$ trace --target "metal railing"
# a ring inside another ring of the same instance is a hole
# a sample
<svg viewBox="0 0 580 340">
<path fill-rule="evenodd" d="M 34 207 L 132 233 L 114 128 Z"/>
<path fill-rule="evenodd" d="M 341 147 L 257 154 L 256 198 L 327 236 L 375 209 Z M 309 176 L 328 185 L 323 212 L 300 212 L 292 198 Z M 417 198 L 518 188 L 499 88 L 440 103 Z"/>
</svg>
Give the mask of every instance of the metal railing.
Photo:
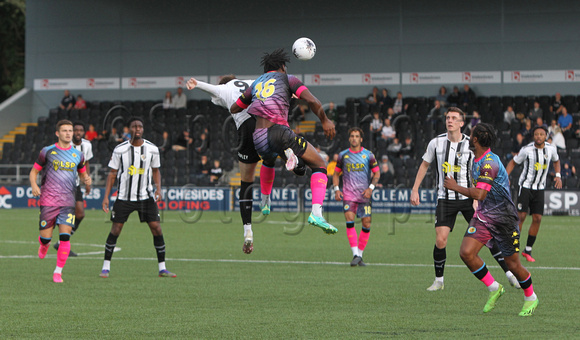
<svg viewBox="0 0 580 340">
<path fill-rule="evenodd" d="M 0 184 L 5 185 L 13 184 L 17 185 L 28 184 L 29 178 L 30 169 L 32 168 L 32 164 L 0 164 Z M 101 164 L 90 164 L 90 173 L 93 183 L 98 184 L 102 183 L 105 179 L 101 175 L 99 170 L 103 167 Z M 7 171 L 3 169 L 9 169 Z"/>
</svg>

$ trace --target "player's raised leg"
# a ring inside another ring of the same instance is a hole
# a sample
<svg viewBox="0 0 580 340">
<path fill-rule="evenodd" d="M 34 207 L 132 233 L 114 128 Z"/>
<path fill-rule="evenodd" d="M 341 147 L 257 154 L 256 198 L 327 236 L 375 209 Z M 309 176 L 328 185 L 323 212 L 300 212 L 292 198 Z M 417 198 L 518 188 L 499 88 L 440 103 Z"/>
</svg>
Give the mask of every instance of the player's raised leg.
<svg viewBox="0 0 580 340">
<path fill-rule="evenodd" d="M 498 299 L 503 295 L 505 291 L 502 285 L 496 281 L 488 270 L 486 264 L 478 255 L 479 250 L 485 245 L 474 238 L 468 237 L 464 237 L 460 251 L 460 257 L 470 270 L 475 277 L 483 283 L 485 284 L 489 291 L 489 295 L 488 300 L 483 308 L 483 312 L 486 313 L 494 309 Z"/>
</svg>

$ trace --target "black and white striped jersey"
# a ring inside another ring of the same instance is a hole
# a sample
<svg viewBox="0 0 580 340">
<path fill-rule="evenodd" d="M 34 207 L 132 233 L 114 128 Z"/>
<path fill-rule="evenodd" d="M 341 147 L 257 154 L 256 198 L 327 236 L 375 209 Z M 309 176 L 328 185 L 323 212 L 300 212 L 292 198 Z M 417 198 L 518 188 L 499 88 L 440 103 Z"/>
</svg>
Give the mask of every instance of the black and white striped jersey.
<svg viewBox="0 0 580 340">
<path fill-rule="evenodd" d="M 118 191 L 117 200 L 134 201 L 146 200 L 154 197 L 152 177 L 152 168 L 160 168 L 160 157 L 158 147 L 147 140 L 142 140 L 145 142 L 140 146 L 134 146 L 128 141 L 119 144 L 114 150 L 108 166 L 113 169 L 117 170 Z"/>
<path fill-rule="evenodd" d="M 524 165 L 524 168 L 519 178 L 518 184 L 522 187 L 533 190 L 541 190 L 545 189 L 547 175 L 549 171 L 549 165 L 550 161 L 554 162 L 559 161 L 559 156 L 556 147 L 547 142 L 545 142 L 544 148 L 536 148 L 534 142 L 532 142 L 521 148 L 519 152 L 513 159 L 515 163 Z"/>
<path fill-rule="evenodd" d="M 459 193 L 443 187 L 445 176 L 452 176 L 460 186 L 467 187 L 472 187 L 471 171 L 472 163 L 474 158 L 473 153 L 469 148 L 469 137 L 463 133 L 460 142 L 451 142 L 448 138 L 448 134 L 444 133 L 431 140 L 423 157 L 423 160 L 429 163 L 435 162 L 436 175 L 437 181 L 437 189 L 438 199 L 459 200 L 464 200 L 469 198 Z"/>
</svg>

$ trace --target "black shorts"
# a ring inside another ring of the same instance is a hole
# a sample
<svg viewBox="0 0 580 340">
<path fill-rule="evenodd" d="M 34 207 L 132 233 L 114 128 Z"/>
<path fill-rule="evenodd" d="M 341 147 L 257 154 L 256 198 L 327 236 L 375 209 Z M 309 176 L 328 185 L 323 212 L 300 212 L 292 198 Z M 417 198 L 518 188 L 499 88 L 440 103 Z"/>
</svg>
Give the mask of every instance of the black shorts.
<svg viewBox="0 0 580 340">
<path fill-rule="evenodd" d="M 243 163 L 250 164 L 256 163 L 260 161 L 260 157 L 257 152 L 254 145 L 253 137 L 253 133 L 255 129 L 256 120 L 252 115 L 250 118 L 245 120 L 239 128 L 238 131 L 238 139 L 239 143 L 237 151 L 238 160 Z"/>
<path fill-rule="evenodd" d="M 504 221 L 491 222 L 487 221 L 485 217 L 478 216 L 474 216 L 471 221 L 463 237 L 470 237 L 475 239 L 482 243 L 491 249 L 493 246 L 493 238 L 501 251 L 504 257 L 510 256 L 520 251 L 520 238 L 519 227 L 516 219 L 505 218 Z"/>
<path fill-rule="evenodd" d="M 469 223 L 475 212 L 473 208 L 473 199 L 457 200 L 451 200 L 439 199 L 436 208 L 436 216 L 435 227 L 443 226 L 447 226 L 453 231 L 456 219 L 458 213 L 461 212 L 465 220 Z"/>
<path fill-rule="evenodd" d="M 75 200 L 77 202 L 83 202 L 83 196 L 80 185 L 76 187 Z"/>
<path fill-rule="evenodd" d="M 279 155 L 283 158 L 285 158 L 284 150 L 291 148 L 297 157 L 301 157 L 305 152 L 307 148 L 308 142 L 301 136 L 296 135 L 289 127 L 276 124 L 268 128 L 254 129 L 253 138 L 256 150 L 263 160 L 269 160 L 274 159 Z"/>
<path fill-rule="evenodd" d="M 517 201 L 517 208 L 518 212 L 522 212 L 526 213 L 543 215 L 544 211 L 544 190 L 534 190 L 522 187 L 520 189 Z"/>
<path fill-rule="evenodd" d="M 111 221 L 117 223 L 125 223 L 132 212 L 138 211 L 140 222 L 151 222 L 160 221 L 160 217 L 158 208 L 157 204 L 153 198 L 147 200 L 137 201 L 127 201 L 119 200 L 115 201 L 113 208 L 111 212 Z"/>
</svg>

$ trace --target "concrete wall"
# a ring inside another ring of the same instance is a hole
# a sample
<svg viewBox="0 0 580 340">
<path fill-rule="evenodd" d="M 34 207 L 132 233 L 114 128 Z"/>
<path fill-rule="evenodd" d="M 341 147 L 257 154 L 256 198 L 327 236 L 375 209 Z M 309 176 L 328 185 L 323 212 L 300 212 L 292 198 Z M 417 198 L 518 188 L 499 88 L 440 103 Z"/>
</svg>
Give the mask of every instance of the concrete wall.
<svg viewBox="0 0 580 340">
<path fill-rule="evenodd" d="M 308 36 L 317 43 L 317 56 L 309 62 L 292 61 L 288 70 L 295 74 L 316 73 L 414 72 L 461 71 L 580 69 L 580 25 L 577 18 L 580 13 L 580 2 L 571 0 L 538 1 L 516 0 L 463 1 L 457 0 L 337 1 L 254 1 L 246 2 L 182 0 L 104 0 L 98 1 L 76 0 L 27 0 L 26 65 L 26 86 L 32 88 L 34 78 L 130 77 L 139 76 L 214 75 L 229 73 L 246 74 L 261 74 L 259 62 L 262 53 L 280 47 L 290 48 L 293 41 L 300 36 Z M 476 92 L 484 95 L 580 93 L 580 83 L 543 83 L 539 84 L 506 84 L 472 85 Z M 112 100 L 161 99 L 165 90 L 148 90 L 82 91 L 86 100 Z M 332 100 L 341 102 L 347 97 L 365 96 L 371 89 L 365 86 L 320 86 L 312 91 L 324 102 Z M 31 120 L 47 113 L 49 108 L 57 106 L 63 91 L 40 91 L 33 94 Z M 391 92 L 402 90 L 406 96 L 435 95 L 440 85 L 389 86 Z M 187 94 L 191 98 L 204 97 L 201 92 Z"/>
</svg>

